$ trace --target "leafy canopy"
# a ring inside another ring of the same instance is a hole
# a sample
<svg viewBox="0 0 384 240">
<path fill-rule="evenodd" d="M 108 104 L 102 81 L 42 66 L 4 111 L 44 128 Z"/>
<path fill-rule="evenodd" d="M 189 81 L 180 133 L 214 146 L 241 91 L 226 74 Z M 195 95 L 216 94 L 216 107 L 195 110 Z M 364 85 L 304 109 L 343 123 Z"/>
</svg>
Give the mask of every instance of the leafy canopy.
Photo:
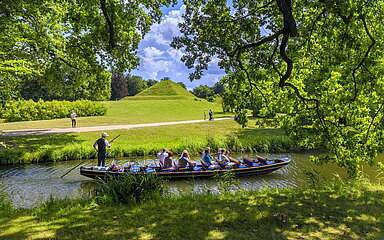
<svg viewBox="0 0 384 240">
<path fill-rule="evenodd" d="M 171 0 L 151 0 L 135 1 L 113 0 L 38 0 L 24 0 L 20 1 L 8 0 L 1 0 L 0 5 L 0 71 L 0 76 L 10 72 L 19 78 L 24 75 L 33 76 L 33 80 L 49 88 L 55 85 L 60 85 L 65 89 L 64 82 L 72 81 L 74 86 L 79 86 L 87 91 L 92 91 L 91 85 L 98 85 L 100 81 L 104 81 L 106 86 L 110 84 L 110 80 L 105 82 L 104 75 L 106 70 L 121 71 L 129 71 L 137 67 L 139 63 L 136 55 L 139 42 L 150 29 L 152 23 L 160 21 L 162 14 L 160 8 L 175 2 Z M 0 87 L 7 82 L 0 82 Z M 101 91 L 108 90 L 103 86 Z M 97 79 L 89 82 L 88 79 Z"/>
<path fill-rule="evenodd" d="M 314 158 L 317 162 L 335 161 L 339 165 L 348 169 L 351 176 L 358 174 L 365 163 L 371 163 L 384 146 L 383 109 L 384 99 L 383 58 L 382 54 L 384 30 L 382 25 L 384 14 L 384 5 L 383 1 L 363 0 L 295 0 L 262 0 L 258 1 L 246 0 L 187 0 L 184 22 L 179 25 L 182 36 L 175 38 L 171 46 L 177 48 L 184 48 L 186 52 L 182 59 L 189 68 L 194 68 L 194 72 L 189 76 L 191 80 L 200 78 L 213 58 L 219 58 L 219 64 L 227 73 L 224 79 L 228 91 L 223 100 L 237 113 L 236 120 L 246 125 L 246 106 L 257 105 L 260 114 L 273 117 L 293 136 L 299 140 L 300 144 L 308 148 L 324 148 L 326 153 Z"/>
</svg>

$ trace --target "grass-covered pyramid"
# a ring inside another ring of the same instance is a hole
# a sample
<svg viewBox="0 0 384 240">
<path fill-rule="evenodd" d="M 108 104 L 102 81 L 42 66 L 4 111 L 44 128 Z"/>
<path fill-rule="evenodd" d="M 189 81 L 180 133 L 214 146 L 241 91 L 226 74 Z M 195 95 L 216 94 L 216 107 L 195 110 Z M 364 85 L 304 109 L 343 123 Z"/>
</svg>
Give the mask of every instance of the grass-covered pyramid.
<svg viewBox="0 0 384 240">
<path fill-rule="evenodd" d="M 140 100 L 149 99 L 154 100 L 158 99 L 161 100 L 184 99 L 191 99 L 196 98 L 197 100 L 197 97 L 195 96 L 187 90 L 178 84 L 170 80 L 163 80 L 132 97 L 128 97 L 124 99 Z"/>
</svg>

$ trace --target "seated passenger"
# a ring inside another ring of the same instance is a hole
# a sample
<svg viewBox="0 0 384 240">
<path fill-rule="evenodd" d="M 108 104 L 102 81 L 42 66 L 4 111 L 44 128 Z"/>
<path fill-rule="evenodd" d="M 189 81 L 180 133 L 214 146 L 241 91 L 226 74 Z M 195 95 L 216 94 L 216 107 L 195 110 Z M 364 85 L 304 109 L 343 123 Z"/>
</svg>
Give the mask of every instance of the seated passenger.
<svg viewBox="0 0 384 240">
<path fill-rule="evenodd" d="M 204 150 L 201 161 L 202 167 L 206 169 L 207 168 L 211 165 L 213 164 L 212 161 L 212 156 L 210 154 L 210 148 L 208 147 Z"/>
<path fill-rule="evenodd" d="M 230 161 L 231 162 L 235 164 L 233 165 L 238 165 L 236 166 L 240 165 L 240 161 L 228 155 L 230 154 L 229 150 L 227 150 L 225 151 L 225 155 Z"/>
<path fill-rule="evenodd" d="M 225 154 L 225 149 L 221 148 L 219 148 L 217 153 L 217 157 L 216 159 L 218 163 L 221 167 L 225 167 L 230 161 L 228 157 Z"/>
<path fill-rule="evenodd" d="M 186 168 L 188 166 L 190 168 L 194 167 L 196 164 L 195 162 L 190 159 L 190 156 L 187 150 L 184 150 L 182 153 L 181 157 L 178 160 L 177 167 L 180 168 Z"/>
<path fill-rule="evenodd" d="M 173 159 L 172 158 L 173 152 L 169 151 L 168 149 L 166 152 L 168 156 L 166 158 L 165 156 L 163 168 L 176 168 L 176 165 Z"/>
<path fill-rule="evenodd" d="M 162 151 L 157 154 L 157 157 L 159 161 L 160 168 L 164 168 L 165 162 L 165 160 L 168 156 L 168 149 L 164 148 Z"/>
</svg>

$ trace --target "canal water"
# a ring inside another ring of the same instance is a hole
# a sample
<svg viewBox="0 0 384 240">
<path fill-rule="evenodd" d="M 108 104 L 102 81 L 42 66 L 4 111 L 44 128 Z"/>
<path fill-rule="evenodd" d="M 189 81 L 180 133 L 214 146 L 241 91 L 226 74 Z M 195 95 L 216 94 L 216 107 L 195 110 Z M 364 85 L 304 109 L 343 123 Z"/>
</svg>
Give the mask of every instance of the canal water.
<svg viewBox="0 0 384 240">
<path fill-rule="evenodd" d="M 77 168 L 61 179 L 62 175 L 83 161 L 72 161 L 68 162 L 63 162 L 0 167 L 0 192 L 6 192 L 15 207 L 31 207 L 35 206 L 51 197 L 56 198 L 76 197 L 89 192 L 96 181 L 82 176 Z M 318 172 L 321 180 L 333 178 L 337 175 L 342 177 L 346 175 L 345 171 L 335 166 L 330 164 L 319 166 L 315 165 L 309 161 L 309 155 L 305 154 L 279 154 L 277 155 L 262 155 L 272 158 L 287 157 L 292 158 L 292 162 L 288 165 L 272 173 L 265 175 L 239 178 L 241 189 L 249 189 L 256 190 L 265 187 L 279 188 L 290 187 L 299 187 L 305 185 L 308 181 L 305 171 L 313 169 Z M 178 193 L 189 192 L 203 192 L 205 191 L 218 192 L 217 181 L 210 179 L 202 180 L 185 180 L 171 181 L 168 183 L 171 191 Z M 146 159 L 149 157 L 136 157 L 135 160 L 153 162 L 153 159 Z M 368 169 L 367 174 L 373 179 L 376 175 L 373 169 Z M 84 165 L 92 166 L 97 164 L 94 160 L 85 161 Z M 233 156 L 240 159 L 246 154 L 238 154 Z M 135 159 L 121 159 L 122 162 Z M 245 156 L 253 157 L 252 153 Z"/>
</svg>

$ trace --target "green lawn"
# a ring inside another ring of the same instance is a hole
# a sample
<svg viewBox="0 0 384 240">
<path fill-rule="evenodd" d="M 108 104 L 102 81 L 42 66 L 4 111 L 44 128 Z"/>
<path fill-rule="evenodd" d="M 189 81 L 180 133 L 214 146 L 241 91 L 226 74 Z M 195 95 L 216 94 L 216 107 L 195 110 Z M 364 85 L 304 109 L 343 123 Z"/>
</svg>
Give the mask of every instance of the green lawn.
<svg viewBox="0 0 384 240">
<path fill-rule="evenodd" d="M 128 100 L 112 101 L 105 102 L 108 108 L 107 114 L 104 116 L 90 117 L 82 117 L 78 118 L 78 127 L 107 125 L 126 124 L 162 122 L 203 119 L 203 112 L 212 109 L 215 113 L 215 117 L 221 117 L 230 115 L 222 112 L 221 104 L 213 103 L 203 100 L 186 99 L 168 100 L 148 100 L 150 99 L 142 100 L 131 100 L 127 99 Z M 4 123 L 0 123 L 0 129 L 6 130 L 25 129 L 63 128 L 72 126 L 69 118 L 67 119 L 62 119 L 35 121 L 20 122 Z"/>
<path fill-rule="evenodd" d="M 113 137 L 121 133 L 121 136 L 113 145 L 109 152 L 109 157 L 125 157 L 133 154 L 142 155 L 152 154 L 162 148 L 166 147 L 176 152 L 180 152 L 184 149 L 188 149 L 191 153 L 198 153 L 206 146 L 210 146 L 214 148 L 221 147 L 225 147 L 235 151 L 258 151 L 267 152 L 292 151 L 297 147 L 293 141 L 285 135 L 283 131 L 278 129 L 259 129 L 254 126 L 254 121 L 250 121 L 250 126 L 244 129 L 233 120 L 222 120 L 224 121 L 206 122 L 191 124 L 173 125 L 157 127 L 140 128 L 129 130 L 116 130 L 107 132 Z M 95 152 L 92 148 L 92 144 L 100 135 L 100 131 L 93 132 L 32 136 L 14 137 L 1 137 L 0 140 L 4 142 L 9 146 L 10 152 L 0 152 L 0 160 L 1 164 L 14 163 L 20 162 L 25 163 L 47 161 L 56 161 L 93 158 L 95 157 Z M 16 153 L 20 155 L 11 155 Z"/>
<path fill-rule="evenodd" d="M 384 185 L 378 185 L 360 184 L 338 184 L 315 188 L 302 188 L 268 189 L 257 192 L 238 192 L 234 194 L 204 195 L 187 195 L 177 196 L 173 195 L 135 205 L 116 205 L 112 206 L 98 205 L 93 200 L 76 200 L 54 201 L 31 210 L 12 210 L 3 203 L 4 207 L 0 208 L 0 238 L 7 239 L 136 239 L 232 239 L 236 240 L 247 239 L 307 239 L 336 240 L 355 239 L 359 240 L 378 239 L 384 239 Z"/>
</svg>

